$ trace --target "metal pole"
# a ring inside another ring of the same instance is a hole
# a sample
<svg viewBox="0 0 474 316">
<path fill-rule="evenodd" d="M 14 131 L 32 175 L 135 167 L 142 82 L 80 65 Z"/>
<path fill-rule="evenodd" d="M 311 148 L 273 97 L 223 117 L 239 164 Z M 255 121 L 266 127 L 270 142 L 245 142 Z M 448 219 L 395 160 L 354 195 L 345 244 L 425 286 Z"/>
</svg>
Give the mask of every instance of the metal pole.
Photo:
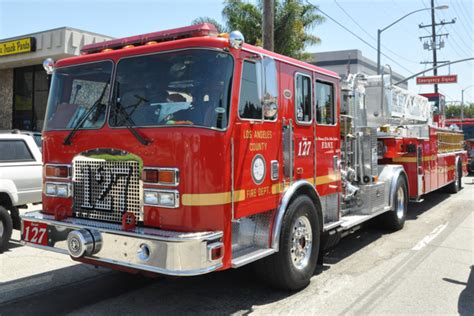
<svg viewBox="0 0 474 316">
<path fill-rule="evenodd" d="M 393 22 L 389 25 L 384 28 L 380 29 L 378 29 L 377 46 L 377 74 L 380 74 L 380 54 L 381 56 L 380 47 L 380 39 L 381 33 L 400 21 L 413 14 L 422 11 L 428 10 L 432 10 L 432 17 L 434 20 L 434 10 L 438 9 L 443 10 L 443 9 L 447 9 L 449 7 L 447 5 L 443 5 L 435 7 L 434 6 L 433 4 L 434 0 L 431 0 L 432 4 L 432 8 L 424 8 L 413 11 L 401 17 Z M 433 59 L 436 60 L 436 57 Z M 434 54 L 436 54 L 435 51 Z"/>
<path fill-rule="evenodd" d="M 427 69 L 408 77 L 398 81 L 393 85 L 398 85 L 416 77 L 421 74 L 428 72 L 434 69 L 435 68 L 439 68 L 444 67 L 449 65 L 467 61 L 472 60 L 474 60 L 474 57 L 469 57 L 471 58 L 467 58 L 450 62 L 445 63 L 438 65 L 435 67 Z"/>
<path fill-rule="evenodd" d="M 435 11 L 434 0 L 431 0 L 431 9 L 432 29 L 432 40 L 433 60 L 433 67 L 437 66 L 436 38 Z M 437 68 L 433 68 L 433 75 L 437 77 L 438 71 L 437 73 Z M 436 83 L 434 86 L 434 92 L 438 94 L 438 86 Z"/>
<path fill-rule="evenodd" d="M 377 31 L 377 74 L 381 74 L 381 60 L 380 62 L 381 55 L 380 47 L 381 37 L 381 31 L 379 28 Z"/>
<path fill-rule="evenodd" d="M 466 89 L 462 89 L 461 92 L 461 130 L 463 130 L 464 111 L 464 90 Z"/>
<path fill-rule="evenodd" d="M 271 51 L 274 51 L 274 0 L 264 0 L 263 15 L 263 48 Z"/>
</svg>

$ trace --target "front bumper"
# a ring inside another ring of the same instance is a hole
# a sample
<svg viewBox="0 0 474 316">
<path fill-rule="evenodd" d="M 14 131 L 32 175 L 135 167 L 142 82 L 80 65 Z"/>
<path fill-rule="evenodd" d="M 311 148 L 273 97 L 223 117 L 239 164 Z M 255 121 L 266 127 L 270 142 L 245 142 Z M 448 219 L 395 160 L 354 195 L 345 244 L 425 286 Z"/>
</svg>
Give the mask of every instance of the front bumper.
<svg viewBox="0 0 474 316">
<path fill-rule="evenodd" d="M 70 255 L 67 239 L 70 232 L 86 231 L 99 238 L 102 244 L 96 250 L 94 254 L 84 255 L 83 258 L 134 269 L 148 271 L 162 274 L 180 276 L 188 276 L 208 273 L 222 267 L 222 256 L 218 259 L 212 260 L 212 250 L 218 247 L 222 247 L 222 239 L 223 233 L 219 231 L 187 233 L 140 227 L 127 231 L 122 230 L 121 225 L 77 218 L 69 218 L 59 221 L 52 216 L 38 212 L 30 212 L 22 215 L 22 231 L 23 233 L 23 221 L 46 224 L 48 236 L 47 245 L 40 245 L 25 241 L 22 233 L 22 242 L 30 246 Z M 145 255 L 142 248 L 146 246 L 147 250 Z"/>
</svg>

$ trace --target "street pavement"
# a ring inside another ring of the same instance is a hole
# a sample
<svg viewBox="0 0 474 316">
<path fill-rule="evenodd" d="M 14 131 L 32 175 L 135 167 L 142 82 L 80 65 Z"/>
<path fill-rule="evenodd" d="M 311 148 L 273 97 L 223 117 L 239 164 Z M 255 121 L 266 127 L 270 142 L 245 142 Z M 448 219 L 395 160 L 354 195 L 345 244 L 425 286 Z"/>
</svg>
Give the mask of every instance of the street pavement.
<svg viewBox="0 0 474 316">
<path fill-rule="evenodd" d="M 144 315 L 153 312 L 159 314 L 175 313 L 254 314 L 296 314 L 300 315 L 319 314 L 370 314 L 375 315 L 398 314 L 451 314 L 474 315 L 474 177 L 466 177 L 464 181 L 464 189 L 454 195 L 438 192 L 426 195 L 424 203 L 409 204 L 409 215 L 403 230 L 393 233 L 378 229 L 375 222 L 369 223 L 356 232 L 343 239 L 340 244 L 326 254 L 323 265 L 318 266 L 310 285 L 300 292 L 282 292 L 268 287 L 255 276 L 251 266 L 202 276 L 186 278 L 148 278 L 75 263 L 66 256 L 22 246 L 13 243 L 10 251 L 0 255 L 0 315 L 40 315 L 71 314 L 75 315 L 124 314 Z M 17 232 L 13 238 L 20 238 Z"/>
</svg>

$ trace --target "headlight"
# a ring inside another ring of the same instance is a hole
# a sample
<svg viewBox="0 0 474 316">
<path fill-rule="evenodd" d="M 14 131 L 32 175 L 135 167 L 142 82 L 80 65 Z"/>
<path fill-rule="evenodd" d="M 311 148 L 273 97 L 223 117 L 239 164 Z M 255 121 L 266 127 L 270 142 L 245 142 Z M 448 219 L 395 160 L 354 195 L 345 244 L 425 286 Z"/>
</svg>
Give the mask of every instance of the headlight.
<svg viewBox="0 0 474 316">
<path fill-rule="evenodd" d="M 56 183 L 46 182 L 45 184 L 45 188 L 44 192 L 46 196 L 55 197 L 67 198 L 70 197 L 70 184 L 66 183 Z"/>
<path fill-rule="evenodd" d="M 162 207 L 171 208 L 175 208 L 179 207 L 179 194 L 177 191 L 161 190 L 144 190 L 144 204 L 146 205 Z"/>
</svg>

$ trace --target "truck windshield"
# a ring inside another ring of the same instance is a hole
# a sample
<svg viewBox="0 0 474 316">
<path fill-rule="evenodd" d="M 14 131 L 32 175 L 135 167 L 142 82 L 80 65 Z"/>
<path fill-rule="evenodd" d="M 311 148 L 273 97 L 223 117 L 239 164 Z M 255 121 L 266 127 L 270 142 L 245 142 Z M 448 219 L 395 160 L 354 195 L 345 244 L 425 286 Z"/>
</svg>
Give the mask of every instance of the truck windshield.
<svg viewBox="0 0 474 316">
<path fill-rule="evenodd" d="M 115 99 L 111 107 L 109 125 L 116 127 L 131 125 L 139 126 L 189 125 L 216 128 L 226 128 L 228 119 L 233 65 L 232 55 L 220 51 L 200 49 L 190 49 L 179 51 L 160 53 L 150 55 L 124 58 L 118 63 L 116 72 Z"/>
<path fill-rule="evenodd" d="M 110 60 L 100 62 L 61 68 L 56 69 L 53 76 L 45 123 L 45 130 L 59 130 L 72 129 L 76 126 L 87 111 L 94 107 L 80 128 L 98 128 L 102 126 L 105 119 L 106 107 L 108 103 L 109 97 L 111 76 L 113 64 Z"/>
</svg>

